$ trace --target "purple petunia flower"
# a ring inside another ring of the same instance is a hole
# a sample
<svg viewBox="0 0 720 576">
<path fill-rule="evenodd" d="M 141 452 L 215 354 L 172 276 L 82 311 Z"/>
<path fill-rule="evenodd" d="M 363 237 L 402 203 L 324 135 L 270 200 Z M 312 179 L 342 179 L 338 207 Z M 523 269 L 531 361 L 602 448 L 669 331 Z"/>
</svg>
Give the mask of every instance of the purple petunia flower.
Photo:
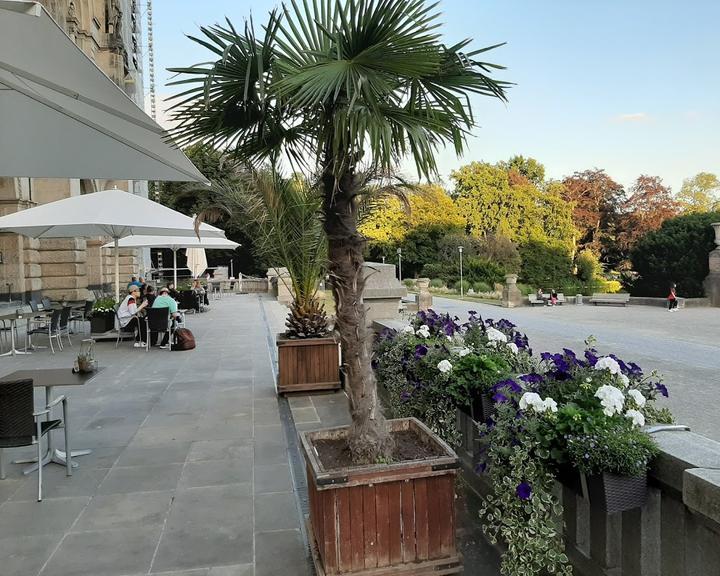
<svg viewBox="0 0 720 576">
<path fill-rule="evenodd" d="M 414 355 L 415 359 L 419 359 L 423 357 L 428 354 L 428 349 L 425 345 L 421 344 L 417 344 L 415 348 L 415 352 Z"/>
<path fill-rule="evenodd" d="M 406 402 L 410 400 L 412 396 L 409 392 L 405 391 L 403 391 L 400 395 L 400 401 L 402 402 Z"/>
<path fill-rule="evenodd" d="M 584 355 L 590 366 L 595 366 L 598 360 L 598 358 L 594 353 L 589 350 L 586 350 L 584 354 Z"/>
<path fill-rule="evenodd" d="M 487 470 L 488 466 L 486 462 L 479 462 L 475 467 L 475 471 L 479 474 L 483 474 Z"/>
<path fill-rule="evenodd" d="M 520 499 L 525 501 L 530 499 L 532 493 L 532 489 L 530 484 L 526 482 L 522 482 L 517 486 L 516 490 L 516 494 Z"/>
<path fill-rule="evenodd" d="M 656 390 L 660 392 L 661 395 L 667 398 L 669 395 L 667 387 L 664 384 L 660 383 L 656 383 L 655 386 Z"/>
<path fill-rule="evenodd" d="M 504 403 L 508 402 L 508 397 L 504 394 L 501 392 L 497 392 L 492 396 L 492 400 L 496 403 L 501 404 L 499 403 Z"/>
<path fill-rule="evenodd" d="M 643 372 L 640 366 L 633 362 L 630 362 L 628 365 L 629 369 L 627 374 L 634 376 L 642 376 Z"/>
<path fill-rule="evenodd" d="M 531 373 L 519 377 L 519 379 L 529 384 L 538 384 L 542 383 L 544 379 L 543 376 L 535 373 Z"/>
<path fill-rule="evenodd" d="M 540 354 L 541 360 L 548 362 L 552 360 L 553 359 L 553 355 L 549 352 L 544 352 Z"/>
</svg>

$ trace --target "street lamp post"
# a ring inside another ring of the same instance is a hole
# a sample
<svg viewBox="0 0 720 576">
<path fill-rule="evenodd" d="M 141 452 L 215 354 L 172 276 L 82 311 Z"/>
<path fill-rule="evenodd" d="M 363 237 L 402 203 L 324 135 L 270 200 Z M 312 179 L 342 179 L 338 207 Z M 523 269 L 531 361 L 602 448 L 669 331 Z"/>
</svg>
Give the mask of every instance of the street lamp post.
<svg viewBox="0 0 720 576">
<path fill-rule="evenodd" d="M 402 252 L 401 248 L 397 248 L 398 264 L 398 273 L 399 281 L 402 282 Z"/>
<path fill-rule="evenodd" d="M 460 292 L 461 300 L 462 300 L 464 296 L 463 277 L 463 248 L 464 247 L 460 246 L 458 247 L 460 259 Z"/>
</svg>

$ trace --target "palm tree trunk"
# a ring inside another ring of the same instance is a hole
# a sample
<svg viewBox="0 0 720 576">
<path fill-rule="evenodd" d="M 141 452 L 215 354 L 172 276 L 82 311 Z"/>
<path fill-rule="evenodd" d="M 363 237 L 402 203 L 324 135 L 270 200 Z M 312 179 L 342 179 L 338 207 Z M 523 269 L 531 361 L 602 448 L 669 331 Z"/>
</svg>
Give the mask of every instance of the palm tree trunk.
<svg viewBox="0 0 720 576">
<path fill-rule="evenodd" d="M 348 443 L 355 464 L 375 463 L 382 459 L 388 459 L 392 450 L 392 443 L 387 424 L 381 410 L 374 373 L 371 364 L 372 335 L 366 327 L 366 312 L 363 300 L 364 280 L 363 267 L 364 261 L 363 252 L 365 241 L 357 228 L 357 215 L 354 200 L 359 184 L 352 170 L 346 170 L 337 180 L 330 169 L 323 175 L 325 227 L 329 245 L 329 268 L 336 305 L 336 318 L 335 329 L 340 335 L 352 421 Z"/>
</svg>

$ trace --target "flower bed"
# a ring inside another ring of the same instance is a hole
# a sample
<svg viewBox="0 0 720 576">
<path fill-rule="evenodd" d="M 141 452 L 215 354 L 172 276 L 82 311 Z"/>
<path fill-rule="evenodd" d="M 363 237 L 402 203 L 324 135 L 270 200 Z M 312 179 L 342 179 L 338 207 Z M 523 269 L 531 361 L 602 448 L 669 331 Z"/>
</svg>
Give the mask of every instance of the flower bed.
<svg viewBox="0 0 720 576">
<path fill-rule="evenodd" d="M 389 409 L 395 415 L 419 417 L 448 442 L 455 445 L 459 438 L 454 409 L 469 409 L 478 395 L 493 401 L 489 412 L 485 401 L 479 425 L 483 456 L 476 471 L 487 476 L 494 490 L 485 498 L 481 513 L 485 533 L 491 542 L 503 542 L 506 546 L 501 570 L 504 575 L 520 576 L 550 573 L 569 574 L 573 573 L 564 549 L 561 504 L 553 493 L 554 482 L 558 478 L 607 513 L 621 512 L 644 504 L 647 468 L 659 449 L 643 428 L 647 422 L 672 422 L 669 411 L 655 407 L 657 397 L 669 394 L 657 373 L 646 375 L 636 363 L 627 363 L 613 355 L 601 355 L 590 337 L 581 356 L 570 350 L 533 356 L 527 339 L 508 321 L 483 320 L 474 312 L 464 325 L 458 319 L 430 311 L 420 314 L 401 332 L 384 332 L 377 342 L 375 365 L 379 382 L 386 390 Z"/>
</svg>

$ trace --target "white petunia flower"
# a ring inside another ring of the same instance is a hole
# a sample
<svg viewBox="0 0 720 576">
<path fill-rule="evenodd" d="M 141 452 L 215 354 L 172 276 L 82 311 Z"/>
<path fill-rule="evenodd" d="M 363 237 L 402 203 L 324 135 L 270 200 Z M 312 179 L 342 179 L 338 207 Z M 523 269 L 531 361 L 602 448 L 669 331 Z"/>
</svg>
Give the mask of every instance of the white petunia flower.
<svg viewBox="0 0 720 576">
<path fill-rule="evenodd" d="M 507 343 L 507 347 L 515 354 L 519 353 L 518 352 L 518 348 L 516 344 L 512 342 L 508 342 L 510 343 Z"/>
<path fill-rule="evenodd" d="M 602 370 L 606 369 L 610 371 L 610 373 L 616 375 L 621 373 L 620 367 L 617 361 L 610 357 L 601 357 L 596 363 L 594 367 L 595 370 Z"/>
<path fill-rule="evenodd" d="M 525 410 L 532 406 L 540 404 L 543 402 L 539 395 L 533 392 L 525 392 L 520 400 L 519 404 L 520 410 Z"/>
<path fill-rule="evenodd" d="M 446 338 L 447 340 L 452 342 L 453 340 L 453 338 L 452 337 L 448 335 L 447 337 L 446 335 Z"/>
<path fill-rule="evenodd" d="M 438 370 L 443 373 L 447 373 L 451 371 L 452 369 L 452 365 L 447 359 L 440 361 L 437 366 Z"/>
<path fill-rule="evenodd" d="M 402 333 L 407 334 L 414 334 L 415 332 L 414 328 L 413 327 L 408 325 L 403 328 Z"/>
<path fill-rule="evenodd" d="M 621 413 L 623 409 L 625 398 L 623 392 L 619 389 L 613 386 L 607 385 L 603 385 L 595 392 L 595 397 L 599 398 L 603 407 L 603 411 L 606 416 L 612 416 L 617 413 Z"/>
<path fill-rule="evenodd" d="M 640 391 L 634 389 L 628 391 L 628 395 L 634 400 L 638 407 L 643 407 L 646 403 L 646 399 Z"/>
<path fill-rule="evenodd" d="M 549 397 L 548 397 L 543 401 L 544 407 L 544 411 L 556 412 L 558 411 L 557 402 L 553 399 Z"/>
<path fill-rule="evenodd" d="M 629 379 L 626 375 L 621 373 L 621 374 L 618 375 L 618 377 L 623 387 L 627 387 L 629 384 Z"/>
<path fill-rule="evenodd" d="M 507 342 L 508 340 L 507 336 L 502 332 L 494 328 L 489 327 L 486 332 L 487 336 L 490 341 L 494 341 Z"/>
<path fill-rule="evenodd" d="M 626 411 L 625 416 L 632 420 L 634 426 L 641 427 L 645 425 L 645 420 L 644 415 L 640 412 L 636 410 L 631 409 Z"/>
<path fill-rule="evenodd" d="M 416 335 L 417 335 L 424 338 L 428 338 L 430 337 L 430 333 L 429 328 L 427 325 L 423 325 L 416 331 Z"/>
<path fill-rule="evenodd" d="M 472 351 L 468 348 L 467 347 L 460 349 L 458 353 L 459 356 L 462 357 L 469 355 Z"/>
</svg>

